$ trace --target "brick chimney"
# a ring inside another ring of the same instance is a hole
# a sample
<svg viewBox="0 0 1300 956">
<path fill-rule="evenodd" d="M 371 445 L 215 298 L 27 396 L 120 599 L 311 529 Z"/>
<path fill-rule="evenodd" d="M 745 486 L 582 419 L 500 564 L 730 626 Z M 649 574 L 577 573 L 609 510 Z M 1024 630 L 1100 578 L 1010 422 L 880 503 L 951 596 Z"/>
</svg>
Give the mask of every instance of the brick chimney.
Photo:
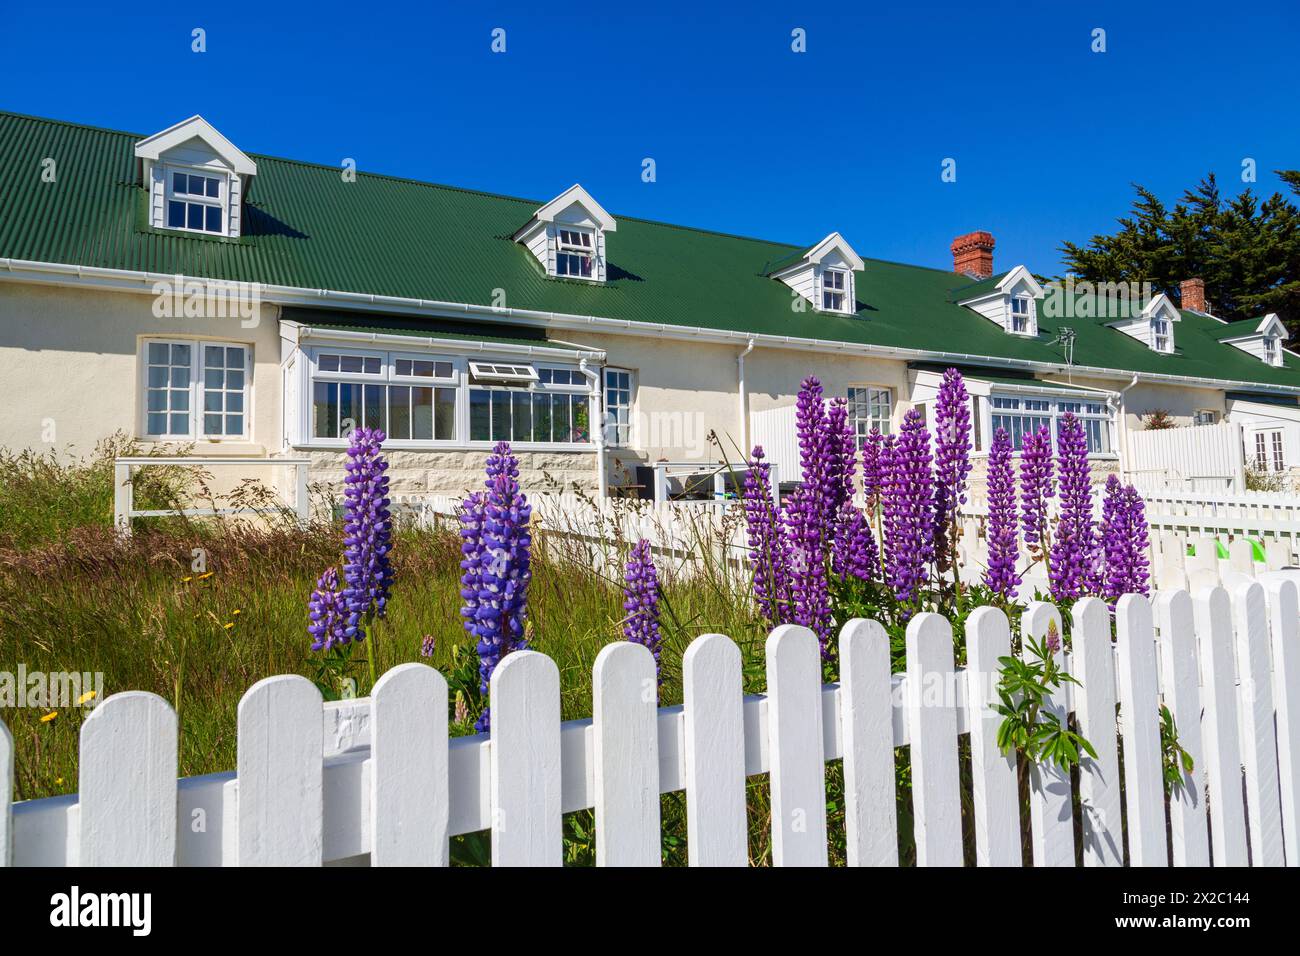
<svg viewBox="0 0 1300 956">
<path fill-rule="evenodd" d="M 1204 279 L 1199 278 L 1184 279 L 1180 284 L 1180 308 L 1200 312 L 1206 312 L 1206 305 Z"/>
<path fill-rule="evenodd" d="M 951 245 L 954 271 L 978 280 L 989 278 L 993 275 L 993 253 L 996 239 L 987 231 L 977 231 L 955 238 Z"/>
</svg>

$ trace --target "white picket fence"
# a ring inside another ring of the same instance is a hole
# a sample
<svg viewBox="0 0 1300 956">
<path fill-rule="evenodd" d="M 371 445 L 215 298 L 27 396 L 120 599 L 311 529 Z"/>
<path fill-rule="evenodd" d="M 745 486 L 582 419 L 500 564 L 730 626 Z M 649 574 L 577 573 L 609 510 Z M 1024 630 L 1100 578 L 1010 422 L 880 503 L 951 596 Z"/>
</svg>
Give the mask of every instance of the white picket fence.
<svg viewBox="0 0 1300 956">
<path fill-rule="evenodd" d="M 1008 621 L 1000 610 L 981 607 L 965 623 L 968 668 L 955 669 L 952 626 L 939 614 L 919 614 L 906 629 L 906 674 L 891 675 L 889 638 L 874 620 L 850 620 L 839 636 L 841 683 L 822 686 L 818 645 L 811 631 L 789 625 L 774 630 L 766 642 L 767 695 L 743 697 L 740 649 L 726 635 L 708 634 L 693 640 L 682 660 L 684 704 L 659 708 L 653 659 L 639 644 L 611 643 L 594 661 L 593 718 L 560 723 L 560 674 L 550 658 L 529 650 L 506 656 L 491 678 L 492 733 L 448 739 L 448 685 L 438 672 L 422 664 L 405 664 L 385 673 L 368 699 L 324 704 L 314 684 L 299 676 L 277 676 L 256 683 L 239 703 L 237 771 L 177 781 L 177 716 L 163 699 L 141 691 L 114 694 L 84 720 L 80 743 L 79 794 L 8 805 L 12 784 L 12 739 L 0 724 L 0 859 L 18 865 L 447 865 L 450 835 L 490 829 L 493 865 L 560 865 L 563 812 L 595 807 L 597 865 L 659 865 L 661 857 L 660 793 L 686 791 L 688 855 L 692 865 L 743 865 L 749 862 L 746 777 L 769 774 L 772 861 L 779 866 L 828 863 L 825 762 L 842 758 L 848 863 L 889 866 L 898 863 L 894 747 L 909 748 L 916 855 L 920 865 L 961 865 L 964 860 L 958 736 L 969 735 L 975 861 L 980 865 L 1020 865 L 1021 835 L 1015 759 L 996 748 L 998 658 L 1011 653 Z M 1300 599 L 1295 581 L 1282 577 L 1225 589 L 1123 597 L 1117 605 L 1115 641 L 1106 604 L 1086 598 L 1071 608 L 1072 652 L 1063 663 L 1083 684 L 1052 699 L 1057 714 L 1071 712 L 1098 753 L 1080 768 L 1081 852 L 1085 865 L 1300 865 Z M 1070 776 L 1047 766 L 1030 770 L 1032 853 L 1036 866 L 1075 865 L 1074 814 Z M 1158 713 L 1164 702 L 1196 767 L 1165 801 Z M 1061 621 L 1055 607 L 1035 603 L 1023 617 L 1024 632 L 1041 638 Z"/>
</svg>

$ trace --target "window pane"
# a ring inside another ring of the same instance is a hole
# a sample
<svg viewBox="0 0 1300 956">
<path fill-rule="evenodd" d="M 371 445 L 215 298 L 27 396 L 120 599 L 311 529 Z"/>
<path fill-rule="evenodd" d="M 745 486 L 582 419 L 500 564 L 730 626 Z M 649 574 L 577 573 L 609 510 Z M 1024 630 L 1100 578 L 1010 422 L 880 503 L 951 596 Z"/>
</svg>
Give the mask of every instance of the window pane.
<svg viewBox="0 0 1300 956">
<path fill-rule="evenodd" d="M 339 402 L 339 437 L 348 437 L 353 429 L 363 424 L 362 409 L 362 385 L 339 382 L 338 386 Z"/>
<path fill-rule="evenodd" d="M 412 389 L 408 386 L 399 386 L 395 385 L 388 388 L 388 420 L 387 437 L 391 439 L 411 439 L 412 412 L 410 406 Z M 415 389 L 417 393 L 425 390 Z"/>
<path fill-rule="evenodd" d="M 168 204 L 168 215 L 167 224 L 169 228 L 184 228 L 185 224 L 185 204 L 179 201 L 171 200 Z"/>
<path fill-rule="evenodd" d="M 221 211 L 220 207 L 214 206 L 207 206 L 205 209 L 205 215 L 206 219 L 205 226 L 206 231 L 218 233 L 221 232 Z"/>
<path fill-rule="evenodd" d="M 219 391 L 204 391 L 204 410 L 208 412 L 219 411 L 223 411 L 223 392 Z"/>
<path fill-rule="evenodd" d="M 206 194 L 208 197 L 217 198 L 219 195 L 219 180 L 215 178 L 206 178 Z"/>
<path fill-rule="evenodd" d="M 454 440 L 456 436 L 455 407 L 456 403 L 456 388 L 438 388 L 434 390 L 436 399 L 435 410 L 435 438 L 439 440 Z"/>
<path fill-rule="evenodd" d="M 181 173 L 173 173 L 173 192 L 183 194 L 188 192 L 188 178 L 187 174 Z"/>
<path fill-rule="evenodd" d="M 226 392 L 226 411 L 241 412 L 244 410 L 243 403 L 243 393 L 239 391 Z"/>
<path fill-rule="evenodd" d="M 407 376 L 411 375 L 412 361 L 408 359 L 395 359 L 395 374 L 399 376 Z"/>
<path fill-rule="evenodd" d="M 492 441 L 510 441 L 511 433 L 510 393 L 503 391 L 491 392 L 492 420 Z"/>
<path fill-rule="evenodd" d="M 426 388 L 412 388 L 412 438 L 427 440 L 434 438 L 432 406 L 432 389 Z"/>
<path fill-rule="evenodd" d="M 163 413 L 152 413 L 147 416 L 147 430 L 150 435 L 160 435 L 166 433 L 166 429 L 167 415 Z"/>
<path fill-rule="evenodd" d="M 171 424 L 170 434 L 183 435 L 188 434 L 189 430 L 189 420 L 187 414 L 173 414 L 170 416 Z"/>
<path fill-rule="evenodd" d="M 385 430 L 385 409 L 384 396 L 385 386 L 379 385 L 364 385 L 365 415 L 364 422 L 366 428 Z"/>
<path fill-rule="evenodd" d="M 169 391 L 172 410 L 180 411 L 188 411 L 190 407 L 189 398 L 190 393 L 186 390 L 174 389 Z"/>
<path fill-rule="evenodd" d="M 318 357 L 318 367 L 320 371 L 339 371 L 339 355 L 323 354 Z"/>
<path fill-rule="evenodd" d="M 167 393 L 163 390 L 149 390 L 147 393 L 147 411 L 153 412 L 160 411 L 166 411 L 167 407 Z"/>
<path fill-rule="evenodd" d="M 590 438 L 589 409 L 589 401 L 583 396 L 572 396 L 572 410 L 573 432 L 571 440 L 578 442 L 587 442 Z"/>
<path fill-rule="evenodd" d="M 485 441 L 490 440 L 490 393 L 480 389 L 470 389 L 470 440 L 475 441 Z"/>
<path fill-rule="evenodd" d="M 437 362 L 435 365 L 435 375 L 439 378 L 450 378 L 453 373 L 453 366 L 451 362 Z"/>
<path fill-rule="evenodd" d="M 352 372 L 354 373 L 362 371 L 362 357 L 353 355 L 347 355 L 345 356 L 340 356 L 338 370 L 344 372 Z"/>
<path fill-rule="evenodd" d="M 313 420 L 313 436 L 318 437 L 338 437 L 338 383 L 317 383 L 314 387 Z"/>
<path fill-rule="evenodd" d="M 204 414 L 204 434 L 211 436 L 220 436 L 222 433 L 222 416 L 219 414 Z"/>
<path fill-rule="evenodd" d="M 207 389 L 221 389 L 225 381 L 225 372 L 221 369 L 207 368 L 204 373 L 204 387 Z"/>
<path fill-rule="evenodd" d="M 382 369 L 382 362 L 380 358 L 376 357 L 365 357 L 364 362 L 364 372 L 367 374 L 379 374 Z"/>
<path fill-rule="evenodd" d="M 544 442 L 552 440 L 551 427 L 552 416 L 551 411 L 551 396 L 543 393 L 533 393 L 532 398 L 533 409 L 532 410 L 535 440 Z"/>
<path fill-rule="evenodd" d="M 520 391 L 512 394 L 513 416 L 512 441 L 532 441 L 531 401 L 531 395 L 527 392 Z"/>
<path fill-rule="evenodd" d="M 200 230 L 203 228 L 203 215 L 204 207 L 197 204 L 187 204 L 187 225 L 189 229 Z"/>
<path fill-rule="evenodd" d="M 244 386 L 244 373 L 241 368 L 240 370 L 230 370 L 225 373 L 226 384 L 226 388 L 233 390 L 242 390 Z"/>
</svg>

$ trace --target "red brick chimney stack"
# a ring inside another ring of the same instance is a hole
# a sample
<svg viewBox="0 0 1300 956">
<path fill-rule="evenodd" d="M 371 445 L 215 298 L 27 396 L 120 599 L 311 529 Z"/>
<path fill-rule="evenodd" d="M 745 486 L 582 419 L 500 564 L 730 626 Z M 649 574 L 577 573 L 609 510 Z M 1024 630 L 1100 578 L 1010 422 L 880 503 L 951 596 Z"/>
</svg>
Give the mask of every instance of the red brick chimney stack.
<svg viewBox="0 0 1300 956">
<path fill-rule="evenodd" d="M 993 252 L 995 245 L 995 238 L 987 231 L 977 231 L 955 238 L 951 245 L 954 271 L 978 280 L 989 278 L 993 275 Z"/>
<path fill-rule="evenodd" d="M 1200 312 L 1206 312 L 1206 305 L 1204 279 L 1199 278 L 1184 279 L 1180 284 L 1180 305 L 1182 309 Z"/>
</svg>

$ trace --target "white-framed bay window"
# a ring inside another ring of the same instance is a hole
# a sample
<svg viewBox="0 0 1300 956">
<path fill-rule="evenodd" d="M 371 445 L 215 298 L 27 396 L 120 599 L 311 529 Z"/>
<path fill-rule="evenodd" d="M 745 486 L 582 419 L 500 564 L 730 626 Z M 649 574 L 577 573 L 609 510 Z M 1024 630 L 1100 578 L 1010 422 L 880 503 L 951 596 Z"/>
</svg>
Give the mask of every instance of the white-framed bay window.
<svg viewBox="0 0 1300 956">
<path fill-rule="evenodd" d="M 890 434 L 892 418 L 892 390 L 884 386 L 850 386 L 847 390 L 848 411 L 857 439 L 862 442 L 875 428 L 883 435 Z"/>
<path fill-rule="evenodd" d="M 1112 453 L 1112 435 L 1113 415 L 1107 403 L 1089 398 L 1058 396 L 1047 394 L 1001 394 L 995 391 L 989 397 L 990 419 L 990 437 L 999 428 L 1005 429 L 1012 440 L 1013 449 L 1021 449 L 1024 436 L 1035 433 L 1044 425 L 1050 428 L 1055 448 L 1058 442 L 1060 421 L 1066 413 L 1073 413 L 1081 422 L 1087 437 L 1089 454 L 1106 455 Z"/>
<path fill-rule="evenodd" d="M 590 443 L 592 389 L 578 366 L 520 357 L 490 358 L 476 353 L 472 358 L 452 351 L 437 354 L 320 343 L 307 349 L 307 416 L 305 420 L 305 445 L 344 446 L 353 427 L 381 428 L 386 434 L 386 445 L 393 447 L 488 447 L 502 439 L 517 445 L 565 449 Z"/>
<path fill-rule="evenodd" d="M 230 440 L 247 438 L 251 365 L 251 347 L 245 344 L 200 340 L 150 338 L 142 341 L 140 358 L 143 376 L 141 434 L 148 439 Z"/>
<path fill-rule="evenodd" d="M 631 437 L 633 397 L 633 374 L 629 369 L 610 367 L 605 367 L 604 374 L 605 441 L 609 446 L 626 447 L 631 443 Z"/>
</svg>

